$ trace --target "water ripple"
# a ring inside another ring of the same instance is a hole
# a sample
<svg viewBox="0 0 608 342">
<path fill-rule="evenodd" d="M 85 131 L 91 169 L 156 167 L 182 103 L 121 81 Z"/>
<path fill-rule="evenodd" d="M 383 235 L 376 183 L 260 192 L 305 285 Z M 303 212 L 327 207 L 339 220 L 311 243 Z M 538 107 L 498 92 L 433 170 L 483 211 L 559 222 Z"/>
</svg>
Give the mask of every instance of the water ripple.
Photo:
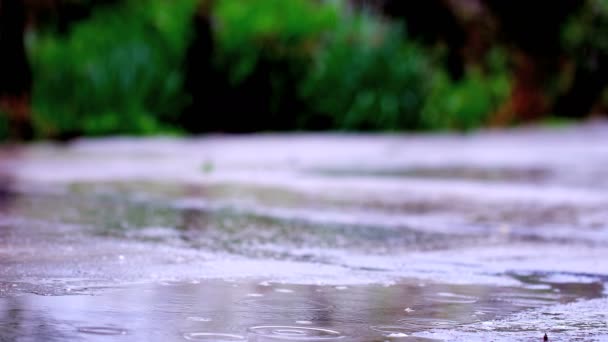
<svg viewBox="0 0 608 342">
<path fill-rule="evenodd" d="M 411 332 L 424 330 L 431 329 L 441 329 L 452 328 L 468 323 L 454 320 L 438 318 L 407 318 L 398 321 L 400 326 L 404 329 Z"/>
<path fill-rule="evenodd" d="M 478 301 L 478 298 L 473 296 L 463 295 L 453 293 L 445 292 L 441 292 L 434 295 L 426 297 L 430 301 L 438 303 L 453 304 L 472 304 Z"/>
<path fill-rule="evenodd" d="M 125 335 L 127 334 L 127 330 L 119 328 L 114 327 L 92 326 L 89 326 L 85 327 L 79 327 L 77 330 L 78 332 L 87 334 L 100 335 L 114 336 L 119 335 Z"/>
<path fill-rule="evenodd" d="M 329 304 L 312 300 L 300 299 L 277 299 L 255 298 L 250 298 L 239 301 L 238 304 L 261 310 L 294 311 L 319 311 L 328 310 L 333 307 Z"/>
<path fill-rule="evenodd" d="M 241 335 L 222 333 L 200 332 L 191 332 L 183 334 L 183 336 L 186 340 L 203 341 L 224 342 L 243 341 L 246 339 Z"/>
<path fill-rule="evenodd" d="M 336 331 L 327 329 L 307 327 L 287 326 L 256 326 L 248 329 L 251 335 L 267 338 L 274 340 L 303 341 L 309 341 L 330 340 L 341 339 L 347 337 Z"/>
</svg>

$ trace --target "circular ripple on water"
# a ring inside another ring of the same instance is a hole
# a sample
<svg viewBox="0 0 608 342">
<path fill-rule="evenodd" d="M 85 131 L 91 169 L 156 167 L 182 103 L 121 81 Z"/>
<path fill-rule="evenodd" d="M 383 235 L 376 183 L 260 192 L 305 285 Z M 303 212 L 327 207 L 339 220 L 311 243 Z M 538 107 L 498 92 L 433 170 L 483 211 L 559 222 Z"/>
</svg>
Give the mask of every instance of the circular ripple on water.
<svg viewBox="0 0 608 342">
<path fill-rule="evenodd" d="M 517 307 L 531 308 L 545 306 L 553 304 L 558 303 L 560 298 L 559 295 L 551 294 L 503 294 L 494 300 L 500 302 L 504 302 Z"/>
<path fill-rule="evenodd" d="M 477 302 L 478 298 L 474 296 L 463 295 L 445 292 L 441 292 L 434 295 L 425 297 L 430 301 L 438 303 L 455 304 L 472 304 Z"/>
<path fill-rule="evenodd" d="M 409 336 L 410 331 L 401 326 L 371 326 L 370 329 L 382 333 L 387 337 L 404 337 Z"/>
<path fill-rule="evenodd" d="M 193 332 L 189 333 L 182 334 L 186 340 L 203 341 L 223 342 L 244 341 L 245 339 L 243 336 L 234 334 L 219 333 L 203 332 Z"/>
<path fill-rule="evenodd" d="M 332 309 L 332 306 L 326 303 L 311 300 L 277 299 L 255 298 L 248 298 L 238 302 L 238 304 L 261 310 L 292 311 L 320 311 Z"/>
<path fill-rule="evenodd" d="M 426 341 L 430 342 L 431 341 L 442 341 L 440 340 L 415 336 L 410 335 L 410 331 L 408 329 L 401 326 L 390 326 L 371 326 L 370 329 L 382 333 L 385 338 L 392 340 L 394 339 L 402 341 L 420 341 L 418 342 Z"/>
<path fill-rule="evenodd" d="M 112 336 L 121 335 L 125 335 L 127 334 L 127 330 L 119 328 L 112 327 L 94 326 L 89 326 L 85 327 L 79 327 L 77 330 L 78 332 L 87 334 L 100 335 Z"/>
<path fill-rule="evenodd" d="M 345 338 L 340 332 L 327 329 L 307 327 L 289 326 L 256 326 L 248 329 L 250 334 L 267 338 L 281 340 L 308 341 L 333 340 Z"/>
<path fill-rule="evenodd" d="M 464 322 L 446 319 L 436 318 L 407 318 L 398 321 L 404 332 L 411 332 L 423 330 L 434 329 L 447 329 L 456 327 L 468 323 L 473 323 L 471 322 Z"/>
</svg>

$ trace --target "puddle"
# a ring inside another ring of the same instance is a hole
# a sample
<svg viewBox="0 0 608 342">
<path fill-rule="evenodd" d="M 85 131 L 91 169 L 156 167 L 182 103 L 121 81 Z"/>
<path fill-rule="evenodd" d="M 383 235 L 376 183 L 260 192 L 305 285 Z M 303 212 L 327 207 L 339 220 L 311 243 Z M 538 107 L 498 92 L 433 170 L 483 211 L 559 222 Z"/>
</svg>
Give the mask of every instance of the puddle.
<svg viewBox="0 0 608 342">
<path fill-rule="evenodd" d="M 544 310 L 548 308 L 577 300 L 577 295 L 568 291 L 563 291 L 556 294 L 550 290 L 531 290 L 524 287 L 503 287 L 468 285 L 431 284 L 421 287 L 415 282 L 404 280 L 389 287 L 378 285 L 350 285 L 348 291 L 336 291 L 332 286 L 316 285 L 293 285 L 268 283 L 264 298 L 251 298 L 247 296 L 253 289 L 260 291 L 259 280 L 241 281 L 202 280 L 197 283 L 187 282 L 173 282 L 166 285 L 139 285 L 118 289 L 106 290 L 95 295 L 51 296 L 24 295 L 13 297 L 0 298 L 0 336 L 8 340 L 21 336 L 28 336 L 32 325 L 45 326 L 48 340 L 58 336 L 69 339 L 83 334 L 90 335 L 127 336 L 129 340 L 177 341 L 181 340 L 220 341 L 321 341 L 328 340 L 371 341 L 383 338 L 424 341 L 418 334 L 431 331 L 452 331 L 456 329 L 512 329 L 535 332 L 533 325 L 505 326 L 500 320 L 526 311 L 515 301 L 496 301 L 508 294 L 518 298 L 546 295 L 543 302 L 528 303 L 527 309 Z M 589 298 L 601 296 L 601 290 L 593 283 L 578 284 L 578 291 L 586 291 Z M 461 300 L 438 302 L 434 298 L 457 298 Z M 291 293 L 275 292 L 279 288 L 289 288 Z M 560 316 L 555 313 L 547 316 L 550 321 Z M 558 333 L 558 324 L 552 327 L 554 333 Z"/>
<path fill-rule="evenodd" d="M 80 141 L 60 147 L 44 144 L 25 146 L 16 154 L 0 153 L 0 340 L 249 341 L 488 341 L 539 341 L 546 331 L 552 341 L 607 339 L 608 225 L 608 199 L 605 179 L 608 144 L 602 144 L 608 125 L 593 129 L 581 127 L 557 134 L 540 130 L 460 136 L 269 136 Z M 213 172 L 204 171 L 212 160 Z"/>
<path fill-rule="evenodd" d="M 493 237 L 478 233 L 456 235 L 398 227 L 332 223 L 317 224 L 302 220 L 236 210 L 230 207 L 184 208 L 172 206 L 165 198 L 143 197 L 134 199 L 110 193 L 94 195 L 70 191 L 66 193 L 24 194 L 8 193 L 0 233 L 0 243 L 7 257 L 1 260 L 5 281 L 0 283 L 0 337 L 10 340 L 18 336 L 68 339 L 86 336 L 93 339 L 106 337 L 155 341 L 191 340 L 208 341 L 321 341 L 326 340 L 371 341 L 397 340 L 402 341 L 448 340 L 458 331 L 538 333 L 535 325 L 526 323 L 506 325 L 501 321 L 519 313 L 572 302 L 602 297 L 605 293 L 603 278 L 587 274 L 556 272 L 510 272 L 493 274 L 477 263 L 449 259 L 408 261 L 408 252 L 493 241 Z M 579 323 L 566 322 L 545 328 L 554 334 L 566 332 Z M 32 324 L 46 327 L 32 330 Z M 439 331 L 446 335 L 427 335 Z M 492 280 L 480 283 L 484 276 Z"/>
</svg>

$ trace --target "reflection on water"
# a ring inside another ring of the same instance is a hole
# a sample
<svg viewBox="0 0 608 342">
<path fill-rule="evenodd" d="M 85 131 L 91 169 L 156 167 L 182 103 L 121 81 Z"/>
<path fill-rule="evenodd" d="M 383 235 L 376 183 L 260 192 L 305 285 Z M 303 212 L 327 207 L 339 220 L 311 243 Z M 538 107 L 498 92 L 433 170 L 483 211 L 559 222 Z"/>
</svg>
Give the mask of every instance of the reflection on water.
<svg viewBox="0 0 608 342">
<path fill-rule="evenodd" d="M 551 284 L 541 289 L 462 285 L 420 284 L 405 281 L 391 286 L 371 285 L 352 286 L 338 291 L 335 286 L 278 284 L 255 281 L 207 281 L 180 282 L 133 286 L 108 290 L 96 295 L 43 296 L 23 295 L 0 299 L 0 339 L 10 341 L 19 337 L 25 340 L 98 340 L 153 341 L 181 341 L 185 340 L 208 341 L 316 341 L 337 340 L 360 341 L 382 341 L 389 339 L 430 340 L 419 337 L 413 339 L 417 333 L 437 329 L 442 330 L 465 326 L 506 316 L 522 310 L 521 301 L 528 307 L 531 299 L 540 300 L 530 306 L 553 304 L 571 301 L 577 298 L 581 291 L 586 291 L 586 298 L 601 296 L 602 287 L 595 283 L 577 284 L 578 293 L 569 292 L 566 284 Z M 289 289 L 291 292 L 277 292 L 276 289 Z M 259 297 L 249 297 L 250 293 L 257 293 Z M 559 285 L 565 290 L 557 291 Z M 538 276 L 530 281 L 538 281 Z"/>
<path fill-rule="evenodd" d="M 286 218 L 276 213 L 262 214 L 233 207 L 182 206 L 173 201 L 148 198 L 131 198 L 115 194 L 92 196 L 88 193 L 71 192 L 67 194 L 52 194 L 20 195 L 13 199 L 10 209 L 13 215 L 41 221 L 48 225 L 55 225 L 52 230 L 43 229 L 39 232 L 49 235 L 56 233 L 57 225 L 61 225 L 64 229 L 75 228 L 78 232 L 121 239 L 177 246 L 231 253 L 249 256 L 324 262 L 323 258 L 317 253 L 307 253 L 296 255 L 289 252 L 296 248 L 338 248 L 353 251 L 392 254 L 397 252 L 441 248 L 458 243 L 465 244 L 479 241 L 483 236 L 461 232 L 455 235 L 438 232 L 420 230 L 401 225 L 397 226 L 377 224 L 352 224 L 337 222 L 316 223 L 300 218 Z"/>
<path fill-rule="evenodd" d="M 500 181 L 523 182 L 539 183 L 552 179 L 549 170 L 538 168 L 517 168 L 499 167 L 490 168 L 474 167 L 466 166 L 419 167 L 414 167 L 399 169 L 391 168 L 375 169 L 349 170 L 331 169 L 317 171 L 323 174 L 336 176 L 355 175 L 359 175 L 381 177 L 400 177 L 423 178 L 448 179 L 468 179 L 482 181 Z"/>
</svg>

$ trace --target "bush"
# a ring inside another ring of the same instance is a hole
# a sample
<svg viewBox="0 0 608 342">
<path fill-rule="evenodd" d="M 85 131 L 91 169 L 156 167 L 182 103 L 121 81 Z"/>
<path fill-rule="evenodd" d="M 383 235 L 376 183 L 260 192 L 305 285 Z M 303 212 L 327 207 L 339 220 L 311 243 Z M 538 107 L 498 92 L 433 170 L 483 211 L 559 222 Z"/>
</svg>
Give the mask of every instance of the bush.
<svg viewBox="0 0 608 342">
<path fill-rule="evenodd" d="M 557 92 L 563 96 L 557 104 L 556 111 L 564 116 L 576 116 L 577 112 L 583 115 L 594 110 L 593 105 L 599 106 L 599 112 L 605 113 L 608 103 L 606 75 L 608 74 L 608 0 L 588 0 L 577 12 L 570 16 L 562 28 L 562 43 L 571 63 L 562 75 Z"/>
<path fill-rule="evenodd" d="M 9 136 L 9 126 L 8 113 L 7 113 L 0 108 L 0 142 L 6 140 Z"/>
<path fill-rule="evenodd" d="M 371 130 L 416 128 L 419 118 L 419 114 L 427 88 L 425 81 L 429 70 L 424 54 L 417 46 L 406 40 L 400 28 L 368 13 L 353 13 L 346 1 L 276 0 L 220 0 L 214 13 L 218 21 L 216 32 L 219 67 L 226 69 L 232 87 L 245 87 L 256 77 L 270 83 L 270 94 L 264 94 L 260 89 L 269 85 L 258 84 L 250 89 L 270 98 L 268 108 L 251 108 L 260 113 L 270 113 L 276 116 L 294 115 L 296 119 L 289 128 L 310 129 L 366 129 Z"/>
<path fill-rule="evenodd" d="M 413 43 L 407 39 L 399 26 L 387 23 L 378 18 L 365 13 L 352 13 L 342 10 L 343 16 L 337 26 L 326 39 L 324 47 L 315 57 L 313 68 L 301 88 L 302 95 L 310 106 L 310 114 L 303 117 L 302 127 L 313 127 L 325 124 L 327 128 L 333 128 L 351 130 L 382 130 L 413 129 L 419 126 L 419 114 L 428 89 L 427 80 L 431 70 L 423 51 Z"/>
<path fill-rule="evenodd" d="M 78 134 L 95 135 L 125 133 L 150 133 L 168 129 L 167 123 L 178 114 L 188 99 L 182 94 L 182 79 L 181 68 L 190 28 L 189 24 L 196 5 L 196 0 L 178 0 L 174 1 L 154 0 L 147 1 L 144 7 L 139 1 L 133 0 L 109 7 L 99 8 L 90 19 L 77 24 L 66 37 L 49 34 L 31 37 L 31 58 L 34 75 L 33 104 L 35 125 L 39 136 L 47 137 Z"/>
<path fill-rule="evenodd" d="M 220 66 L 229 68 L 230 80 L 233 84 L 237 84 L 253 73 L 254 69 L 258 66 L 260 59 L 305 61 L 315 52 L 322 34 L 334 26 L 337 18 L 337 8 L 328 4 L 322 4 L 308 0 L 220 0 L 213 13 L 218 21 L 216 33 L 218 53 L 218 59 Z"/>
<path fill-rule="evenodd" d="M 450 129 L 469 130 L 484 125 L 490 117 L 506 99 L 510 90 L 510 80 L 506 62 L 506 56 L 502 50 L 495 49 L 488 55 L 486 70 L 482 70 L 481 66 L 469 68 L 463 78 L 457 81 L 452 81 L 444 71 L 438 71 L 434 76 L 430 93 L 422 111 L 422 128 L 429 129 Z"/>
<path fill-rule="evenodd" d="M 567 51 L 576 57 L 580 57 L 589 52 L 582 50 L 591 48 L 599 50 L 604 52 L 608 52 L 608 40 L 606 36 L 608 32 L 608 1 L 604 0 L 589 0 L 580 10 L 569 18 L 562 28 L 562 42 Z"/>
<path fill-rule="evenodd" d="M 228 100 L 211 107 L 212 110 L 221 111 L 224 117 L 230 117 L 224 128 L 240 130 L 282 130 L 295 128 L 296 119 L 301 113 L 303 106 L 297 90 L 309 69 L 312 58 L 318 51 L 324 35 L 336 25 L 338 14 L 338 7 L 328 2 L 305 0 L 218 0 L 213 12 L 215 23 L 215 67 L 226 90 L 217 97 Z"/>
<path fill-rule="evenodd" d="M 111 6 L 99 7 L 90 18 L 75 25 L 66 37 L 53 34 L 31 35 L 29 41 L 34 78 L 33 100 L 34 124 L 39 137 L 58 137 L 75 135 L 140 134 L 174 131 L 179 121 L 200 123 L 200 130 L 271 130 L 304 129 L 381 130 L 454 128 L 467 129 L 481 125 L 503 100 L 510 88 L 503 53 L 493 53 L 486 66 L 469 70 L 461 81 L 452 81 L 430 54 L 408 37 L 401 26 L 371 13 L 354 11 L 347 0 L 217 0 L 212 2 L 213 44 L 213 62 L 209 62 L 209 51 L 204 58 L 189 56 L 189 79 L 198 91 L 188 88 L 196 98 L 188 113 L 181 113 L 190 100 L 183 87 L 185 54 L 189 47 L 194 13 L 200 0 L 123 0 Z M 200 58 L 205 67 L 192 68 Z M 220 125 L 212 126 L 209 121 L 220 121 Z"/>
</svg>

